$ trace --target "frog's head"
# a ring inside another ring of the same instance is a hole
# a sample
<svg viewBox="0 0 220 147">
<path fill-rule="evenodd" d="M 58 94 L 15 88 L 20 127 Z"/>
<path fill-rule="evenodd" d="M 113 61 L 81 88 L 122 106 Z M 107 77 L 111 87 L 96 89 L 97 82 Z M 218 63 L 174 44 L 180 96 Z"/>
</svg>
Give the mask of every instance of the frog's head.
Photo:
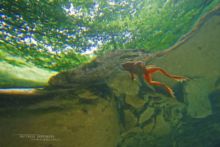
<svg viewBox="0 0 220 147">
<path fill-rule="evenodd" d="M 144 62 L 140 61 L 134 61 L 136 62 L 132 61 L 127 62 L 122 64 L 123 69 L 131 72 L 135 72 L 135 73 L 144 71 L 145 67 L 145 66 Z"/>
</svg>

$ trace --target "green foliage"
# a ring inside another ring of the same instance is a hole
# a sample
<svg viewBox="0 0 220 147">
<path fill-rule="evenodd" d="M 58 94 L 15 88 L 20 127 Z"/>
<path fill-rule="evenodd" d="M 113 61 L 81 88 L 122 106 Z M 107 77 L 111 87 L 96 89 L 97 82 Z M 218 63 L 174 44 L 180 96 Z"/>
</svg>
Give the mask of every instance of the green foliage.
<svg viewBox="0 0 220 147">
<path fill-rule="evenodd" d="M 48 68 L 55 70 L 62 70 L 75 67 L 91 59 L 81 54 L 92 49 L 99 49 L 97 54 L 105 53 L 111 50 L 120 49 L 132 48 L 132 49 L 159 50 L 165 49 L 173 44 L 185 33 L 190 29 L 198 18 L 216 5 L 220 3 L 220 0 L 182 0 L 118 0 L 40 0 L 1 0 L 0 5 L 0 26 L 1 30 L 0 35 L 2 39 L 1 44 L 1 49 L 6 48 L 10 55 L 22 57 L 38 66 Z"/>
</svg>

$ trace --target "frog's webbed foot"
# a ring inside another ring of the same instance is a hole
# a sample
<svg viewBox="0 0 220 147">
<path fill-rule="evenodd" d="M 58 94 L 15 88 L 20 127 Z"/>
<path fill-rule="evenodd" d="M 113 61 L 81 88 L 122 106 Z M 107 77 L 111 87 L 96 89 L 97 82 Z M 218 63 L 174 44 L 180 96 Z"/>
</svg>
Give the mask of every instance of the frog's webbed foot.
<svg viewBox="0 0 220 147">
<path fill-rule="evenodd" d="M 189 80 L 189 78 L 182 76 L 177 76 L 173 78 L 175 80 L 179 82 L 183 82 Z"/>
</svg>

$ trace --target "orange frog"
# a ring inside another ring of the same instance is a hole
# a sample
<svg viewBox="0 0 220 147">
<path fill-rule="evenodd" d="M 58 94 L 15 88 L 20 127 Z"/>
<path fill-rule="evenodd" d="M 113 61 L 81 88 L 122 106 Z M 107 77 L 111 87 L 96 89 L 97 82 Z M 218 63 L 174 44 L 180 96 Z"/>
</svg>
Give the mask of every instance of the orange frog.
<svg viewBox="0 0 220 147">
<path fill-rule="evenodd" d="M 154 85 L 163 87 L 172 97 L 175 97 L 174 94 L 173 90 L 167 85 L 163 83 L 157 81 L 153 81 L 152 78 L 152 74 L 156 73 L 154 72 L 159 72 L 164 75 L 170 78 L 180 82 L 187 80 L 188 78 L 181 76 L 173 75 L 169 73 L 163 69 L 159 67 L 153 66 L 145 66 L 144 62 L 140 61 L 133 62 L 131 61 L 129 62 L 125 62 L 127 63 L 122 64 L 122 66 L 126 71 L 130 72 L 132 80 L 134 80 L 134 75 L 137 75 L 139 77 L 143 77 L 147 83 L 154 86 Z"/>
</svg>

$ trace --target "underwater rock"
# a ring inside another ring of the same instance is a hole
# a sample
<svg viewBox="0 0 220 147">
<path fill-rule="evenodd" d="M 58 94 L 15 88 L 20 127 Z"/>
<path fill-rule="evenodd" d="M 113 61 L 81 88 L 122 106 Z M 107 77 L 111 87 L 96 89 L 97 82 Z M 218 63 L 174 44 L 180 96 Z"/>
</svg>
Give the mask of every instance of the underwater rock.
<svg viewBox="0 0 220 147">
<path fill-rule="evenodd" d="M 135 97 L 138 93 L 140 88 L 139 85 L 140 84 L 138 80 L 131 81 L 133 80 L 130 79 L 130 75 L 126 72 L 124 71 L 120 71 L 119 73 L 114 76 L 110 77 L 108 81 L 107 82 L 107 86 L 108 84 L 109 88 L 111 88 L 116 95 L 122 95 L 122 94 L 127 96 L 128 95 L 132 97 L 133 96 Z"/>
<path fill-rule="evenodd" d="M 135 115 L 130 111 L 129 110 L 125 110 L 124 112 L 125 118 L 125 126 L 126 130 L 128 130 L 136 126 L 137 124 L 137 119 Z"/>
<path fill-rule="evenodd" d="M 193 80 L 187 83 L 186 90 L 187 96 L 186 94 L 187 111 L 188 115 L 189 115 L 194 118 L 203 118 L 207 116 L 212 114 L 212 109 L 209 97 L 210 92 L 214 90 L 214 81 L 210 79 L 203 79 Z"/>
<path fill-rule="evenodd" d="M 165 121 L 170 123 L 170 126 L 175 127 L 181 124 L 183 123 L 181 123 L 186 115 L 186 105 L 183 103 L 178 102 L 174 101 L 176 102 L 171 102 L 167 103 L 164 107 L 163 105 L 163 116 Z"/>
<path fill-rule="evenodd" d="M 168 140 L 170 140 L 169 136 L 163 136 L 157 137 L 153 135 L 144 133 L 144 132 L 135 128 L 135 129 L 128 132 L 122 135 L 122 139 L 120 139 L 118 144 L 117 147 L 170 147 L 174 144 Z"/>
<path fill-rule="evenodd" d="M 146 109 L 140 116 L 139 123 L 141 123 L 141 124 L 150 119 L 154 113 L 155 109 L 150 107 Z"/>
<path fill-rule="evenodd" d="M 135 96 L 127 95 L 125 99 L 125 103 L 130 105 L 131 106 L 136 109 L 141 108 L 144 106 L 145 102 L 144 100 L 137 97 L 137 94 L 135 98 Z"/>
<path fill-rule="evenodd" d="M 165 121 L 164 116 L 163 118 L 163 114 L 159 114 L 156 118 L 156 121 L 154 125 L 154 128 L 153 128 L 151 133 L 157 136 L 161 136 L 169 134 L 172 128 L 171 127 L 170 122 Z M 147 132 L 149 131 L 146 131 L 146 127 L 144 128 L 145 132 Z"/>
<path fill-rule="evenodd" d="M 89 90 L 85 90 L 78 95 L 79 97 L 79 101 L 80 103 L 84 103 L 91 104 L 97 102 L 97 101 L 99 98 L 99 97 L 90 91 Z"/>
</svg>

